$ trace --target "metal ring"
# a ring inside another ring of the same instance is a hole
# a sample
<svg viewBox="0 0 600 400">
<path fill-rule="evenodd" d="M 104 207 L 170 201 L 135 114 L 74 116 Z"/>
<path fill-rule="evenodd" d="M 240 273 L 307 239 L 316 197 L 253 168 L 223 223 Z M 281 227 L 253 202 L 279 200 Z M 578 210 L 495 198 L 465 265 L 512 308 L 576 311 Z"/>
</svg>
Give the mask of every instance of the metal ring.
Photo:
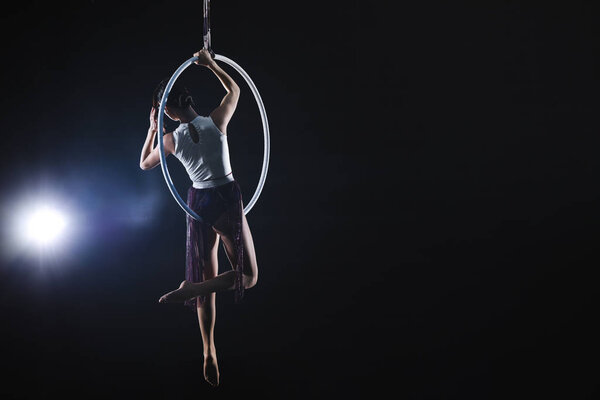
<svg viewBox="0 0 600 400">
<path fill-rule="evenodd" d="M 252 209 L 259 197 L 265 183 L 268 169 L 270 150 L 270 136 L 268 122 L 265 108 L 261 97 L 258 90 L 249 76 L 237 63 L 226 57 L 217 54 L 213 59 L 224 62 L 234 68 L 246 81 L 255 97 L 261 115 L 264 137 L 264 146 L 263 163 L 259 182 L 252 198 L 244 208 L 245 216 Z M 198 221 L 202 221 L 201 217 L 186 204 L 177 191 L 170 176 L 167 166 L 163 140 L 162 141 L 163 133 L 157 136 L 162 171 L 166 182 L 174 198 L 187 214 Z M 158 132 L 163 132 L 164 124 L 164 112 L 169 94 L 175 82 L 182 73 L 188 67 L 198 59 L 198 57 L 192 57 L 183 63 L 175 72 L 169 81 L 166 87 L 159 107 L 158 124 Z"/>
</svg>

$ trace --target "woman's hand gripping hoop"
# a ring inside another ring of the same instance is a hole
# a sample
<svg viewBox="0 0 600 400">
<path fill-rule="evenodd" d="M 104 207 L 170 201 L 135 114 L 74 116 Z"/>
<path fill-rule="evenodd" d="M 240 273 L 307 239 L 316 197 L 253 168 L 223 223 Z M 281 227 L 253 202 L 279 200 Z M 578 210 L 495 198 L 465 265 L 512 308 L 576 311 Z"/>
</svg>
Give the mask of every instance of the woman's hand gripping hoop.
<svg viewBox="0 0 600 400">
<path fill-rule="evenodd" d="M 270 150 L 270 136 L 268 122 L 265 108 L 261 97 L 258 90 L 249 76 L 237 63 L 226 57 L 216 54 L 213 60 L 224 62 L 232 67 L 244 78 L 251 90 L 257 103 L 260 113 L 263 127 L 264 139 L 264 147 L 263 162 L 261 174 L 257 187 L 251 199 L 244 208 L 244 214 L 248 214 L 258 199 L 265 183 L 268 169 Z M 166 182 L 174 198 L 187 214 L 198 221 L 202 221 L 202 218 L 186 204 L 177 191 L 170 176 L 167 166 L 162 137 L 157 135 L 160 152 L 161 168 Z M 162 98 L 160 104 L 158 116 L 158 132 L 164 132 L 164 112 L 169 94 L 175 82 L 185 69 L 195 62 L 201 64 L 206 61 L 196 55 L 183 63 L 175 72 L 169 81 L 166 87 Z"/>
</svg>

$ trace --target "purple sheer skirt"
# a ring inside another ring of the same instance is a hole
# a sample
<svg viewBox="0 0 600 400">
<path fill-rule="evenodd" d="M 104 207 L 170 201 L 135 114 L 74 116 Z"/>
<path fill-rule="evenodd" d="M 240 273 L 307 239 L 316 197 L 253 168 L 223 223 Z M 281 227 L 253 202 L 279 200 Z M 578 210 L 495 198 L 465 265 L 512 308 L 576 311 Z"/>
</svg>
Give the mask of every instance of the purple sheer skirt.
<svg viewBox="0 0 600 400">
<path fill-rule="evenodd" d="M 191 186 L 188 191 L 187 205 L 202 218 L 202 223 L 187 215 L 186 268 L 185 279 L 195 283 L 204 281 L 203 271 L 206 261 L 210 256 L 207 240 L 215 222 L 225 214 L 225 223 L 229 226 L 228 230 L 233 233 L 233 237 L 235 249 L 235 260 L 231 260 L 233 264 L 233 270 L 237 272 L 234 289 L 234 296 L 236 303 L 242 299 L 244 288 L 242 282 L 243 266 L 242 220 L 243 212 L 242 195 L 238 184 L 235 180 L 226 184 L 211 188 L 203 189 L 198 189 Z M 186 306 L 197 307 L 197 300 L 201 305 L 206 299 L 204 295 L 184 302 Z"/>
</svg>

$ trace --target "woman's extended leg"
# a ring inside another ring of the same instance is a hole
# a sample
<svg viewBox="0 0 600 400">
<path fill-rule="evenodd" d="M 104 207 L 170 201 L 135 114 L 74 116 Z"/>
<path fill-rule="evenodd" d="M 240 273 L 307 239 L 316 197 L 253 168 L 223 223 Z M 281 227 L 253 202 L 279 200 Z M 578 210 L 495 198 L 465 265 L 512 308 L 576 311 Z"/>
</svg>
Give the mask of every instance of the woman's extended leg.
<svg viewBox="0 0 600 400">
<path fill-rule="evenodd" d="M 197 301 L 197 314 L 203 342 L 203 352 L 204 362 L 203 371 L 205 380 L 213 386 L 219 385 L 219 374 L 216 350 L 214 339 L 214 332 L 216 317 L 216 293 L 211 293 L 205 297 L 204 302 Z M 206 241 L 207 247 L 206 249 L 203 272 L 203 280 L 208 280 L 214 278 L 218 273 L 218 252 L 219 238 L 215 231 L 211 229 L 207 229 L 205 233 L 208 236 Z"/>
<path fill-rule="evenodd" d="M 235 286 L 236 272 L 231 270 L 199 283 L 194 283 L 186 281 L 182 282 L 179 288 L 162 296 L 159 301 L 162 303 L 167 302 L 181 302 L 198 296 L 202 296 L 217 292 L 229 290 L 233 290 Z M 256 284 L 258 277 L 258 272 L 255 249 L 250 229 L 245 214 L 242 219 L 243 270 L 243 282 L 244 288 L 251 288 Z M 230 228 L 222 218 L 214 224 L 214 229 L 221 237 L 225 246 L 226 252 L 230 262 L 236 259 L 237 253 L 234 244 L 234 234 Z"/>
</svg>

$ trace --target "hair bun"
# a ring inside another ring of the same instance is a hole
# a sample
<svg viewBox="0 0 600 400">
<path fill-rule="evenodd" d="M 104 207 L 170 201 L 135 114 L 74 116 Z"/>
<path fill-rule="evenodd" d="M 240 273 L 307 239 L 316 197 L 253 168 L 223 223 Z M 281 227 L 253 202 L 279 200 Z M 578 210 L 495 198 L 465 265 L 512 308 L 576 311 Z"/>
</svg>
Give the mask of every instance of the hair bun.
<svg viewBox="0 0 600 400">
<path fill-rule="evenodd" d="M 179 84 L 180 83 L 175 82 L 172 87 L 169 95 L 167 99 L 167 105 L 173 107 L 184 108 L 191 105 L 195 107 L 193 99 L 190 92 L 186 87 Z M 153 94 L 153 104 L 155 107 L 159 107 L 162 98 L 166 87 L 170 79 L 165 78 L 156 88 Z"/>
<path fill-rule="evenodd" d="M 191 95 L 182 93 L 178 97 L 178 105 L 181 109 L 182 108 L 189 106 L 193 104 L 193 100 Z"/>
<path fill-rule="evenodd" d="M 184 103 L 184 105 L 187 106 L 195 106 L 195 104 L 191 95 L 189 95 L 185 98 Z"/>
</svg>

